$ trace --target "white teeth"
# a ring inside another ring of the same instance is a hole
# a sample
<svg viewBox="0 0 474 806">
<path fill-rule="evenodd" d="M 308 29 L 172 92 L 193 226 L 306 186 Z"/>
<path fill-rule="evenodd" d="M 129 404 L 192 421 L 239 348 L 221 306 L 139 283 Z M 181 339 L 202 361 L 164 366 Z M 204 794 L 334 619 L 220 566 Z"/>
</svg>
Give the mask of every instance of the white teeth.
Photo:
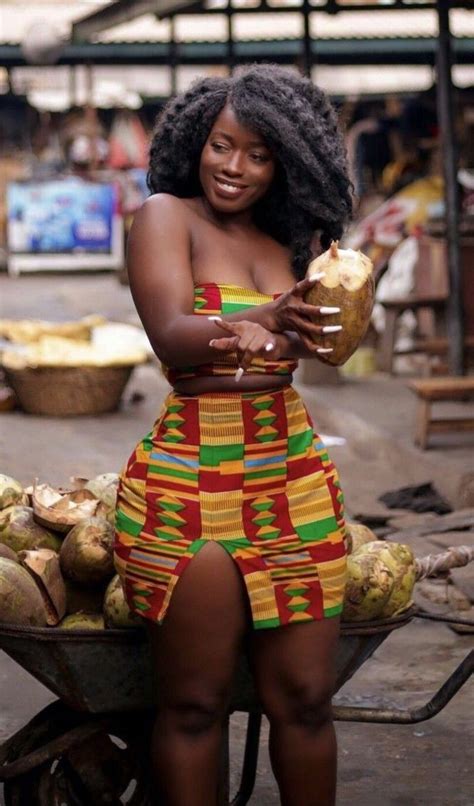
<svg viewBox="0 0 474 806">
<path fill-rule="evenodd" d="M 218 185 L 223 189 L 229 192 L 238 192 L 243 189 L 242 188 L 237 186 L 226 183 L 219 181 L 216 180 Z"/>
</svg>

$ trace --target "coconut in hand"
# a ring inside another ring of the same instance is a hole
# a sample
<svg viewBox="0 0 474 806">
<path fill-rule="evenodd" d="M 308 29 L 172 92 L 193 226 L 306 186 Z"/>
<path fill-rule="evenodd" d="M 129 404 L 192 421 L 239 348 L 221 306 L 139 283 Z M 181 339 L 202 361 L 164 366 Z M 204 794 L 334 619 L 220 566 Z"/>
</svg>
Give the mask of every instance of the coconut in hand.
<svg viewBox="0 0 474 806">
<path fill-rule="evenodd" d="M 324 325 L 342 325 L 342 331 L 313 337 L 320 347 L 332 348 L 332 352 L 317 355 L 321 360 L 335 366 L 345 363 L 360 343 L 367 330 L 374 301 L 373 265 L 370 259 L 359 251 L 348 249 L 339 249 L 338 242 L 333 241 L 329 249 L 309 264 L 306 277 L 323 272 L 325 276 L 305 293 L 305 302 L 316 306 L 339 307 L 340 314 L 324 316 Z M 321 317 L 316 315 L 313 319 L 315 324 L 321 324 Z"/>
</svg>

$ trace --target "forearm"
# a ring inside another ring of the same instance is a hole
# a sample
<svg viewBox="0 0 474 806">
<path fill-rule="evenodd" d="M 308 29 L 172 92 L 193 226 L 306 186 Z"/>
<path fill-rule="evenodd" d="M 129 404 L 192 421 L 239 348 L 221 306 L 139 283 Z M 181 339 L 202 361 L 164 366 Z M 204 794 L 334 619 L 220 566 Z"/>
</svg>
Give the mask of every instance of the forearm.
<svg viewBox="0 0 474 806">
<path fill-rule="evenodd" d="M 150 341 L 156 353 L 165 365 L 178 367 L 183 366 L 193 366 L 207 363 L 216 359 L 216 350 L 210 347 L 208 342 L 222 336 L 222 331 L 210 318 L 202 315 L 183 315 L 175 317 L 167 327 L 157 329 L 156 334 L 148 333 Z M 222 315 L 223 320 L 231 322 L 237 322 L 243 319 L 259 324 L 271 331 L 275 326 L 273 314 L 273 303 L 266 303 L 230 314 Z"/>
</svg>

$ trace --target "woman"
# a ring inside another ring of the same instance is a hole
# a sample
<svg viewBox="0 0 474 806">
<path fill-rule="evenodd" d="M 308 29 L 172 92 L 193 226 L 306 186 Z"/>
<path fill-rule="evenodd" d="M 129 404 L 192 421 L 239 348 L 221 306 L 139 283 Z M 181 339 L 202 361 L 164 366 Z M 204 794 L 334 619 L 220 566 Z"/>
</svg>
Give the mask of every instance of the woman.
<svg viewBox="0 0 474 806">
<path fill-rule="evenodd" d="M 132 293 L 143 324 L 173 388 L 152 431 L 136 448 L 122 474 L 117 517 L 116 563 L 131 609 L 146 618 L 156 661 L 159 703 L 152 750 L 158 802 L 179 806 L 215 806 L 219 748 L 235 665 L 245 639 L 261 702 L 271 726 L 270 753 L 283 805 L 333 804 L 335 795 L 336 746 L 330 706 L 345 575 L 344 524 L 339 479 L 291 382 L 297 359 L 325 353 L 317 340 L 326 330 L 324 315 L 335 310 L 306 305 L 302 296 L 320 277 L 303 280 L 310 257 L 340 235 L 351 206 L 343 145 L 334 114 L 323 93 L 306 79 L 273 65 L 250 66 L 228 78 L 203 79 L 165 107 L 154 135 L 148 180 L 152 195 L 136 215 L 129 240 L 128 266 Z"/>
</svg>

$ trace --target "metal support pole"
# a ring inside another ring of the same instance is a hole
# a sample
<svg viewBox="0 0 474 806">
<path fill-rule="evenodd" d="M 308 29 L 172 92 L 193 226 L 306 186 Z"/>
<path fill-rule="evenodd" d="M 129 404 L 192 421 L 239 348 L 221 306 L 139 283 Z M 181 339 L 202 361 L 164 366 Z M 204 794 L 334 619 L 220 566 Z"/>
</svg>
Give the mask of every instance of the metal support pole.
<svg viewBox="0 0 474 806">
<path fill-rule="evenodd" d="M 439 34 L 437 54 L 437 95 L 438 117 L 443 160 L 444 179 L 445 183 L 446 231 L 450 293 L 447 305 L 447 323 L 449 343 L 449 366 L 452 374 L 459 375 L 464 374 L 464 332 L 462 294 L 462 285 L 459 240 L 459 196 L 457 178 L 458 153 L 455 135 L 452 74 L 452 51 L 449 14 L 450 0 L 437 0 L 437 6 L 439 26 Z"/>
<path fill-rule="evenodd" d="M 304 75 L 311 78 L 312 60 L 310 24 L 310 18 L 311 8 L 309 0 L 303 0 L 302 12 L 303 12 L 304 31 L 303 40 L 303 52 L 302 56 L 303 64 L 303 69 L 302 71 Z"/>
<path fill-rule="evenodd" d="M 175 36 L 175 18 L 173 14 L 169 19 L 170 27 L 169 54 L 170 80 L 171 97 L 177 94 L 177 71 L 178 61 L 177 44 Z"/>
<path fill-rule="evenodd" d="M 77 75 L 76 71 L 77 69 L 75 65 L 69 65 L 69 98 L 70 108 L 72 108 L 76 105 L 77 93 Z"/>
<path fill-rule="evenodd" d="M 227 25 L 227 62 L 228 60 L 229 73 L 231 73 L 235 65 L 235 52 L 233 32 L 233 15 L 232 0 L 228 0 L 226 9 Z"/>
</svg>

